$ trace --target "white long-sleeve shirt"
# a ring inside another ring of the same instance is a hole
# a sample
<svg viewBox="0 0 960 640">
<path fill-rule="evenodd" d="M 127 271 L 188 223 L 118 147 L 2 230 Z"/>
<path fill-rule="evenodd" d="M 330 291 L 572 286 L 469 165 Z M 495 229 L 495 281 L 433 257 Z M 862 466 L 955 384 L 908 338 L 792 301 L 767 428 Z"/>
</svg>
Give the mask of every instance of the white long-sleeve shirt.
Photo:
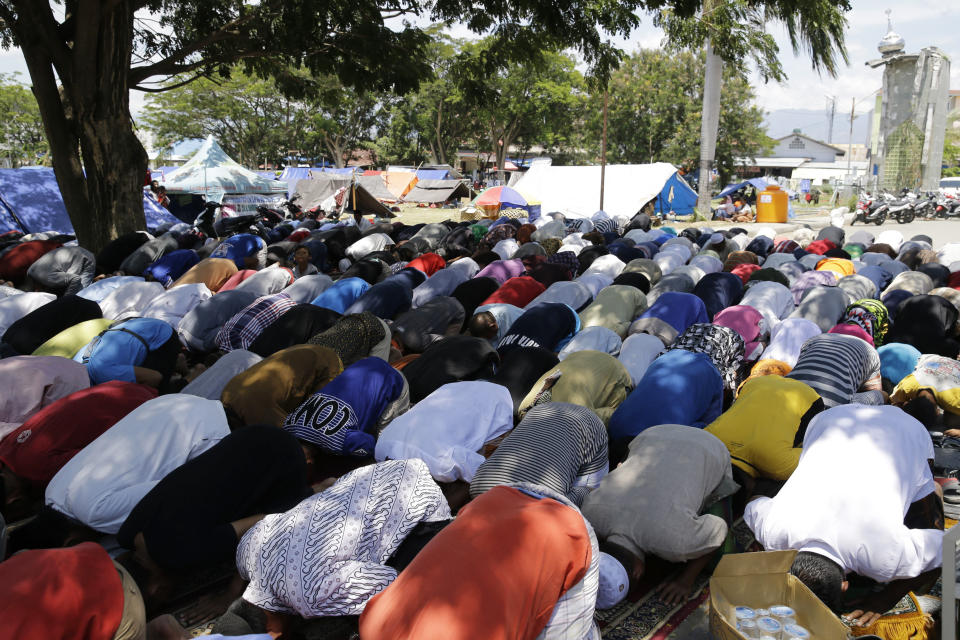
<svg viewBox="0 0 960 640">
<path fill-rule="evenodd" d="M 55 475 L 46 489 L 45 504 L 99 532 L 115 534 L 139 501 L 168 473 L 212 447 L 230 432 L 221 402 L 184 394 L 169 394 L 147 401 L 118 422 L 76 455 Z"/>
<path fill-rule="evenodd" d="M 846 570 L 882 582 L 914 577 L 940 565 L 943 531 L 932 529 L 909 529 L 902 523 L 910 504 L 929 495 L 935 488 L 928 461 L 934 457 L 932 443 L 924 426 L 895 406 L 842 405 L 825 411 L 812 420 L 805 435 L 799 465 L 775 498 L 758 498 L 747 505 L 743 518 L 765 549 L 811 551 L 832 559 Z"/>
</svg>

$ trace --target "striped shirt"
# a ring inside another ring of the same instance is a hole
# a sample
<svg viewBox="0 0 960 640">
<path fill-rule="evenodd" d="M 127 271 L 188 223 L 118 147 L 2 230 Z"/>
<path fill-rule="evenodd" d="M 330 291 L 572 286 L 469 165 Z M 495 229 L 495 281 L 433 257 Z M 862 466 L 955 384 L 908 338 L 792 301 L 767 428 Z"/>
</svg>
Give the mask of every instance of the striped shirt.
<svg viewBox="0 0 960 640">
<path fill-rule="evenodd" d="M 475 497 L 498 485 L 528 483 L 552 489 L 579 506 L 591 489 L 597 486 L 608 471 L 608 436 L 603 422 L 590 410 L 578 405 L 556 402 L 552 402 L 532 408 L 520 423 L 480 467 L 470 484 L 470 495 Z"/>
<path fill-rule="evenodd" d="M 881 362 L 875 348 L 860 338 L 841 334 L 822 334 L 813 337 L 806 341 L 801 348 L 796 365 L 787 377 L 804 382 L 819 394 L 828 408 L 853 402 L 858 391 L 867 381 L 880 376 Z M 865 403 L 876 404 L 868 397 L 864 397 Z"/>
<path fill-rule="evenodd" d="M 216 336 L 216 344 L 222 350 L 227 352 L 237 349 L 247 349 L 263 330 L 292 308 L 297 304 L 288 294 L 282 292 L 261 297 L 243 309 L 227 321 Z"/>
</svg>

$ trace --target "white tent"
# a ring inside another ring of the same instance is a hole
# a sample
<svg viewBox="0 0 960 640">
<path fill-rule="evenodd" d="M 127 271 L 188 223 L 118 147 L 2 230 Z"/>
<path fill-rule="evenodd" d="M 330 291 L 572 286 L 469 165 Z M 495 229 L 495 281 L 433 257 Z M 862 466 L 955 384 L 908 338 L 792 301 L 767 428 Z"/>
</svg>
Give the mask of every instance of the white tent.
<svg viewBox="0 0 960 640">
<path fill-rule="evenodd" d="M 210 135 L 187 163 L 164 176 L 162 183 L 170 194 L 188 193 L 209 195 L 218 200 L 217 195 L 228 194 L 286 194 L 287 183 L 266 178 L 244 167 L 229 157 Z"/>
<path fill-rule="evenodd" d="M 654 163 L 633 165 L 606 165 L 603 209 L 609 214 L 632 217 L 650 200 L 657 200 L 657 210 L 675 210 L 679 213 L 686 213 L 687 205 L 680 207 L 680 200 L 687 202 L 692 198 L 695 202 L 695 192 L 678 176 L 676 167 L 668 163 Z M 600 207 L 600 166 L 552 166 L 535 164 L 513 185 L 518 191 L 540 200 L 542 213 L 560 212 L 571 218 L 591 217 Z"/>
</svg>

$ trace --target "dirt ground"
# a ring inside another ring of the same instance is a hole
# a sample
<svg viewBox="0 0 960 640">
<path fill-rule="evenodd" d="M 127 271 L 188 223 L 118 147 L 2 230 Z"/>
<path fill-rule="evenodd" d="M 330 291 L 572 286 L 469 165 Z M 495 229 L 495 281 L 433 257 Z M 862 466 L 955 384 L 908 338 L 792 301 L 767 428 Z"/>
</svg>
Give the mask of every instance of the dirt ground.
<svg viewBox="0 0 960 640">
<path fill-rule="evenodd" d="M 409 225 L 442 222 L 449 219 L 455 221 L 460 221 L 460 207 L 436 208 L 419 207 L 412 204 L 399 204 L 401 211 L 394 220 Z M 805 218 L 826 215 L 830 210 L 821 207 L 804 204 L 800 206 L 795 205 L 795 210 L 798 218 Z M 675 220 L 671 219 L 666 224 L 681 229 L 694 224 L 701 226 L 707 225 L 706 221 L 701 221 L 694 223 L 686 217 L 682 217 Z"/>
</svg>

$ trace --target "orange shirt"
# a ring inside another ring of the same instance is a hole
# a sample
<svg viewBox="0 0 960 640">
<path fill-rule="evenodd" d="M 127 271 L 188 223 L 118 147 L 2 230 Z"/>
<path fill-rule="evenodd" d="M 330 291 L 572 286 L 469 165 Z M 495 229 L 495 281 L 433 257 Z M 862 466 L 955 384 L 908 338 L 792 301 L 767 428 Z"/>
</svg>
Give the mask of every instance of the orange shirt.
<svg viewBox="0 0 960 640">
<path fill-rule="evenodd" d="M 206 285 L 211 291 L 216 292 L 239 270 L 232 260 L 221 258 L 208 258 L 201 261 L 192 267 L 171 286 L 171 288 L 181 285 L 199 283 Z"/>
<path fill-rule="evenodd" d="M 440 532 L 400 574 L 396 580 L 368 603 L 360 619 L 360 635 L 363 640 L 475 640 L 533 640 L 548 623 L 558 599 L 585 576 L 591 560 L 590 539 L 582 516 L 574 509 L 548 498 L 537 499 L 511 487 L 498 486 L 483 494 L 462 509 L 455 521 Z"/>
</svg>

